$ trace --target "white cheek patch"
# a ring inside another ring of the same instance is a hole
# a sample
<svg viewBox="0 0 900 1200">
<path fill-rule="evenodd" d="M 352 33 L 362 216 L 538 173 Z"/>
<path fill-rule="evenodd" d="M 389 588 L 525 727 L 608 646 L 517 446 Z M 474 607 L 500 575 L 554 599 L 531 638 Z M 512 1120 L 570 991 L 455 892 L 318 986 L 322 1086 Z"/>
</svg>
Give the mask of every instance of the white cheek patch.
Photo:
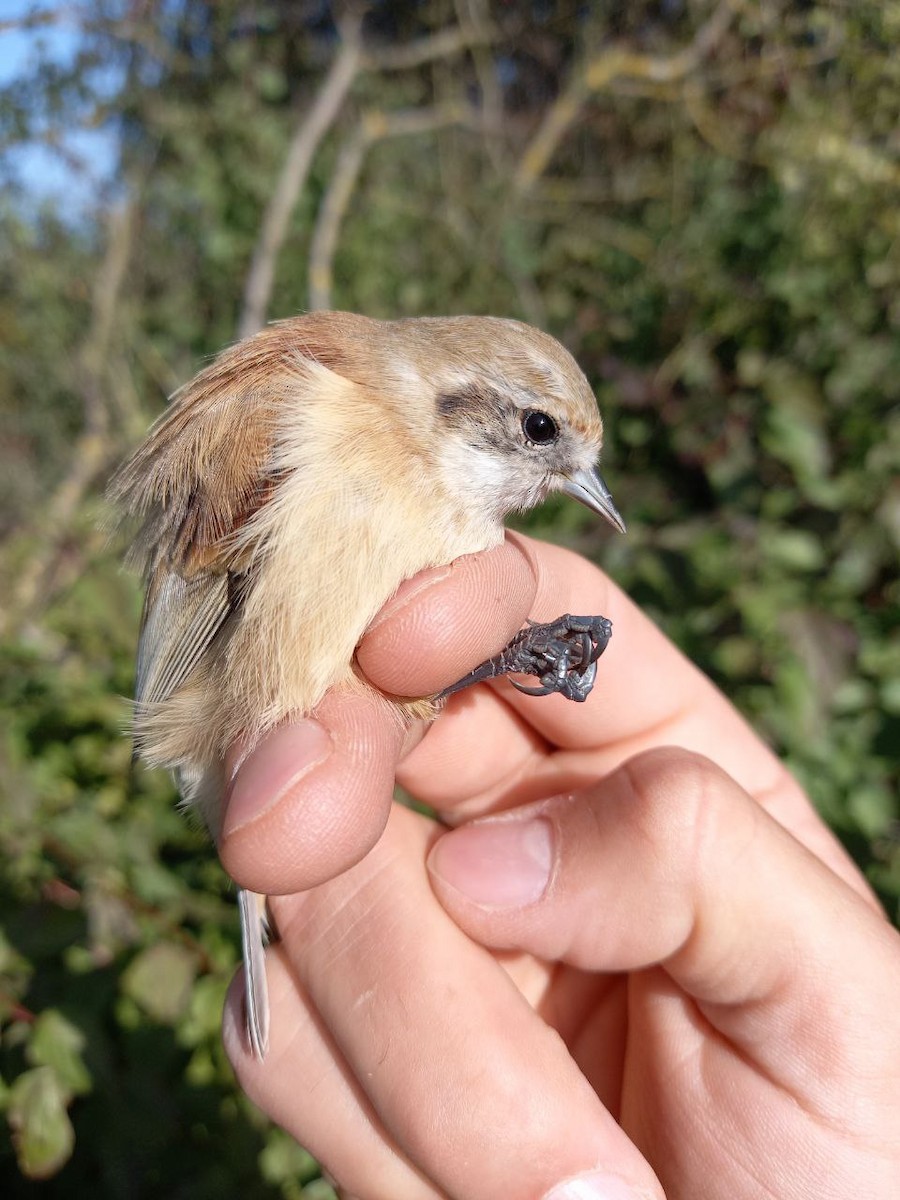
<svg viewBox="0 0 900 1200">
<path fill-rule="evenodd" d="M 508 457 L 491 450 L 475 447 L 453 437 L 447 437 L 439 459 L 443 485 L 451 495 L 458 497 L 468 507 L 482 506 L 491 512 L 503 515 L 518 504 L 518 493 L 521 485 L 510 466 Z"/>
</svg>

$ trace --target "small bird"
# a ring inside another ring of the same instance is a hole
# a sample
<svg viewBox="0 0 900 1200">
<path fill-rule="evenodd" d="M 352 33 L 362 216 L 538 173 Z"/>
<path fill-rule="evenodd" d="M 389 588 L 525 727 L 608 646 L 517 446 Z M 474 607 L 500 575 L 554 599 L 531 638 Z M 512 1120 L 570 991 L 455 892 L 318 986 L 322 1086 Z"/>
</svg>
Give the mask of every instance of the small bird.
<svg viewBox="0 0 900 1200">
<path fill-rule="evenodd" d="M 313 711 L 330 687 L 376 691 L 354 667 L 354 651 L 370 622 L 403 581 L 420 571 L 499 544 L 507 513 L 529 509 L 558 488 L 625 530 L 597 467 L 604 432 L 592 389 L 570 354 L 554 338 L 514 320 L 469 316 L 380 321 L 349 313 L 319 312 L 276 323 L 225 351 L 181 390 L 110 484 L 110 496 L 141 523 L 131 557 L 145 572 L 146 592 L 138 651 L 133 729 L 136 755 L 174 770 L 184 804 L 198 812 L 214 839 L 220 832 L 227 749 L 239 740 L 248 750 L 280 722 Z M 589 691 L 611 628 L 604 618 L 567 617 L 549 626 L 529 626 L 504 652 L 445 693 L 494 674 L 525 671 L 539 676 L 535 694 L 557 691 L 581 701 Z M 264 968 L 265 908 L 263 899 L 239 888 L 249 1043 L 259 1057 L 266 1053 L 269 1020 Z M 442 698 L 399 699 L 385 698 L 408 718 L 435 716 Z"/>
</svg>

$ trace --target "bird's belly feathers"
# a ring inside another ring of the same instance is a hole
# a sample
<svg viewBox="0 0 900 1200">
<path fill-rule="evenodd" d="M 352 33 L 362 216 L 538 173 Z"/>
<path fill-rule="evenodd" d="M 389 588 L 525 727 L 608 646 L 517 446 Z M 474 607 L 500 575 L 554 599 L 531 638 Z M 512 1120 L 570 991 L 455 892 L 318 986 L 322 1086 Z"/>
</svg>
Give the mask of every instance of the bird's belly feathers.
<svg viewBox="0 0 900 1200">
<path fill-rule="evenodd" d="M 286 718 L 310 713 L 330 688 L 340 685 L 364 690 L 368 685 L 352 669 L 355 649 L 369 623 L 402 582 L 419 571 L 498 544 L 504 533 L 496 522 L 455 519 L 448 511 L 445 529 L 427 528 L 427 551 L 415 520 L 402 534 L 382 504 L 380 520 L 374 521 L 363 512 L 317 513 L 308 506 L 303 522 L 291 524 L 303 531 L 311 553 L 303 554 L 284 536 L 271 537 L 244 600 L 185 683 L 165 701 L 136 715 L 135 730 L 145 758 L 153 764 L 176 768 L 182 776 L 216 773 L 227 751 L 238 739 L 245 749 Z"/>
<path fill-rule="evenodd" d="M 440 532 L 414 521 L 405 530 L 382 509 L 375 522 L 363 514 L 345 516 L 340 528 L 333 528 L 329 537 L 310 539 L 316 551 L 313 561 L 292 550 L 284 553 L 282 563 L 269 562 L 260 582 L 252 591 L 229 641 L 225 667 L 229 703 L 242 712 L 241 730 L 256 727 L 260 733 L 292 714 L 307 713 L 317 705 L 330 687 L 353 680 L 352 662 L 355 649 L 368 625 L 404 580 L 422 570 L 495 545 L 502 539 L 502 529 L 469 522 Z M 260 639 L 268 633 L 268 644 L 260 647 Z M 256 663 L 251 675 L 247 663 Z"/>
</svg>

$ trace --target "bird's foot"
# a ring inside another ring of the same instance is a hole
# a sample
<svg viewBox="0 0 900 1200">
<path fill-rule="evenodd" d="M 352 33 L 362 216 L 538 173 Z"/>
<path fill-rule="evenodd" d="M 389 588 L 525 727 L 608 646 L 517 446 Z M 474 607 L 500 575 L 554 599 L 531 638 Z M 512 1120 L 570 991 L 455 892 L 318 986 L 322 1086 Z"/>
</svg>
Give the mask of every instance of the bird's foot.
<svg viewBox="0 0 900 1200">
<path fill-rule="evenodd" d="M 530 688 L 511 679 L 511 684 L 524 694 L 538 696 L 559 693 L 572 701 L 583 702 L 592 691 L 597 671 L 597 661 L 607 646 L 612 634 L 612 623 L 606 618 L 565 614 L 556 620 L 546 624 L 529 623 L 499 654 L 483 663 L 440 694 L 439 699 L 444 699 L 465 688 L 488 679 L 510 674 L 525 674 L 538 678 L 539 686 Z"/>
</svg>

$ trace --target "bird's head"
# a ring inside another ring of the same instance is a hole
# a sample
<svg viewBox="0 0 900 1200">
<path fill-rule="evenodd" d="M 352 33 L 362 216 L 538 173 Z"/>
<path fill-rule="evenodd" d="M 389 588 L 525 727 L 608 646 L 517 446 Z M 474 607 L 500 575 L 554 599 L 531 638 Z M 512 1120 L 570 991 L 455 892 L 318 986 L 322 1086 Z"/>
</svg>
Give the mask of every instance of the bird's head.
<svg viewBox="0 0 900 1200">
<path fill-rule="evenodd" d="M 625 525 L 597 468 L 604 428 L 590 384 L 570 354 L 553 338 L 517 321 L 484 317 L 458 317 L 389 322 L 390 359 L 399 392 L 413 382 L 420 397 L 423 382 L 430 402 L 430 442 L 437 445 L 437 468 L 448 491 L 495 513 L 499 521 L 509 512 L 531 508 L 556 489 L 570 495 L 624 532 Z"/>
</svg>

